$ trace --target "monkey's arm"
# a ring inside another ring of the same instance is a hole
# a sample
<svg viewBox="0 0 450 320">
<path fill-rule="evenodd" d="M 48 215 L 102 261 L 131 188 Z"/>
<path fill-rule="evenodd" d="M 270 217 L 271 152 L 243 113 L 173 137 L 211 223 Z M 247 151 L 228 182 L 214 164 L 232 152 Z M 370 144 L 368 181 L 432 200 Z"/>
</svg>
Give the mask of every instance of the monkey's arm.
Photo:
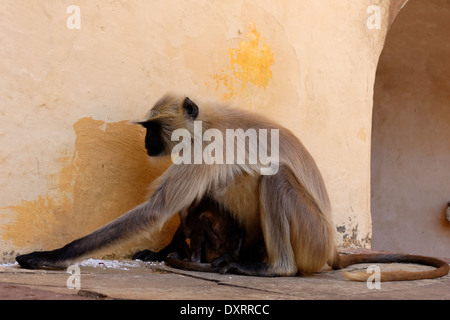
<svg viewBox="0 0 450 320">
<path fill-rule="evenodd" d="M 188 261 L 180 259 L 181 258 L 176 255 L 171 254 L 166 258 L 165 263 L 169 266 L 179 269 L 192 271 L 207 272 L 214 273 L 219 272 L 223 268 L 220 266 L 216 266 L 211 263 L 205 263 Z"/>
<path fill-rule="evenodd" d="M 68 244 L 61 248 L 50 251 L 38 251 L 16 257 L 16 261 L 24 268 L 30 269 L 47 268 L 63 269 L 89 255 L 99 250 L 115 243 L 119 240 L 126 238 L 139 231 L 145 225 L 158 222 L 155 216 L 157 200 L 152 198 L 149 202 L 140 205 L 115 220 L 91 233 Z"/>
<path fill-rule="evenodd" d="M 76 240 L 59 249 L 51 251 L 34 252 L 16 257 L 17 262 L 24 268 L 34 269 L 39 268 L 55 268 L 62 269 L 97 251 L 115 243 L 120 240 L 128 238 L 149 227 L 155 228 L 164 223 L 167 219 L 188 206 L 197 198 L 201 198 L 205 192 L 208 185 L 209 168 L 214 166 L 204 166 L 202 170 L 198 170 L 197 165 L 172 165 L 160 178 L 160 182 L 150 200 L 140 205 L 90 234 Z"/>
<path fill-rule="evenodd" d="M 180 225 L 171 242 L 165 247 L 158 252 L 154 252 L 150 250 L 146 250 L 140 251 L 134 254 L 132 258 L 133 260 L 152 261 L 164 261 L 170 253 L 177 252 L 180 256 L 185 257 L 186 255 L 186 237 Z"/>
<path fill-rule="evenodd" d="M 220 274 L 231 273 L 253 276 L 274 276 L 269 270 L 269 266 L 263 262 L 246 262 L 234 261 L 230 255 L 226 254 L 217 258 L 210 263 L 195 262 L 183 260 L 176 254 L 171 254 L 166 258 L 165 263 L 169 266 L 179 269 L 193 271 L 216 273 L 222 273 Z"/>
</svg>

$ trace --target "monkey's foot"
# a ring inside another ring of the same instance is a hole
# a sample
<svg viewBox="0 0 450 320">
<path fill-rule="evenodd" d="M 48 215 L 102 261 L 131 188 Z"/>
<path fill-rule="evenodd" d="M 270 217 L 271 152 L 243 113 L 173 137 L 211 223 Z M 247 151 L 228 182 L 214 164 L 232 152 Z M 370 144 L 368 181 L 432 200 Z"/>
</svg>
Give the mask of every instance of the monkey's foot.
<svg viewBox="0 0 450 320">
<path fill-rule="evenodd" d="M 61 254 L 60 250 L 46 251 L 37 251 L 27 254 L 17 256 L 16 260 L 22 268 L 29 269 L 51 268 L 52 269 L 63 269 L 68 267 L 69 263 L 65 260 L 60 258 Z"/>
<path fill-rule="evenodd" d="M 270 277 L 275 275 L 269 271 L 269 267 L 267 263 L 261 262 L 248 262 L 234 261 L 229 255 L 225 255 L 216 259 L 211 263 L 213 267 L 220 267 L 219 274 L 231 273 L 252 276 L 268 276 Z"/>
<path fill-rule="evenodd" d="M 226 254 L 223 255 L 215 259 L 211 262 L 211 265 L 214 267 L 218 267 L 220 268 L 219 271 L 220 274 L 224 274 L 230 271 L 233 267 L 235 262 L 234 259 L 232 259 L 230 255 Z"/>
</svg>

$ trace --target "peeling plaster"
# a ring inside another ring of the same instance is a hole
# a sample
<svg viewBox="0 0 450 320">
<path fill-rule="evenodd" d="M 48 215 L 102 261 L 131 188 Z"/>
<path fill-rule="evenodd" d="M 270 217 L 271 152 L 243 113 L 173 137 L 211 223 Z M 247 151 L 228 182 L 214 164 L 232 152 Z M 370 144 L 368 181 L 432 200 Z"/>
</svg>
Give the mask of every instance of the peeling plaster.
<svg viewBox="0 0 450 320">
<path fill-rule="evenodd" d="M 336 227 L 337 232 L 341 234 L 342 238 L 342 242 L 339 246 L 348 247 L 357 247 L 370 248 L 371 237 L 370 233 L 366 234 L 366 236 L 362 237 L 361 236 L 359 231 L 358 230 L 358 224 L 354 225 L 356 226 L 350 228 L 349 226 L 341 225 Z M 347 230 L 350 229 L 350 231 Z"/>
</svg>

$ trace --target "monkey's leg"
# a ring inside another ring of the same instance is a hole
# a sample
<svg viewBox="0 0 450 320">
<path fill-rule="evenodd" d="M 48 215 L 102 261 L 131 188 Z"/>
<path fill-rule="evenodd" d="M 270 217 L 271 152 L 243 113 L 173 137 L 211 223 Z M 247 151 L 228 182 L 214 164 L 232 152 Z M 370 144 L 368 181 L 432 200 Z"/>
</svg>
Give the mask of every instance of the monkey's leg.
<svg viewBox="0 0 450 320">
<path fill-rule="evenodd" d="M 197 165 L 172 165 L 159 179 L 160 183 L 149 201 L 140 205 L 106 225 L 88 235 L 74 241 L 61 248 L 52 251 L 36 252 L 17 256 L 16 259 L 23 268 L 29 268 L 33 269 L 46 267 L 63 269 L 75 262 L 97 251 L 143 231 L 149 227 L 156 228 L 173 215 L 188 207 L 196 199 L 202 198 L 209 183 L 209 178 L 213 174 L 208 170 L 214 170 L 214 166 L 204 166 L 202 171 Z"/>
<path fill-rule="evenodd" d="M 327 213 L 322 211 L 321 205 L 311 196 L 303 185 L 304 181 L 299 181 L 289 168 L 281 166 L 278 173 L 272 176 L 265 176 L 261 184 L 260 195 L 262 207 L 262 212 L 263 229 L 268 258 L 272 271 L 278 275 L 293 275 L 298 272 L 305 276 L 318 271 L 325 265 L 334 247 L 333 228 Z"/>
<path fill-rule="evenodd" d="M 157 252 L 154 252 L 150 250 L 146 250 L 140 251 L 134 254 L 132 258 L 133 260 L 152 261 L 164 261 L 170 253 L 177 252 L 181 256 L 186 256 L 186 238 L 182 229 L 181 226 L 179 226 L 171 242 L 164 248 Z"/>
<path fill-rule="evenodd" d="M 204 218 L 201 218 L 200 221 L 197 221 L 197 225 L 193 229 L 191 233 L 190 242 L 190 251 L 189 258 L 190 262 L 195 263 L 200 263 L 204 254 L 205 240 Z"/>
<path fill-rule="evenodd" d="M 179 269 L 193 271 L 208 272 L 215 273 L 219 272 L 222 268 L 221 266 L 214 266 L 213 264 L 209 263 L 194 262 L 190 261 L 183 260 L 178 256 L 175 254 L 169 254 L 169 255 L 165 261 L 166 264 L 172 267 Z"/>
<path fill-rule="evenodd" d="M 222 256 L 215 259 L 211 264 L 214 268 L 218 268 L 218 272 L 222 274 L 229 273 L 252 276 L 261 276 L 272 277 L 277 275 L 270 270 L 270 265 L 265 262 L 239 261 L 235 261 L 227 254 Z"/>
<path fill-rule="evenodd" d="M 243 274 L 262 276 L 286 276 L 295 275 L 297 271 L 293 249 L 291 243 L 290 231 L 289 210 L 294 209 L 291 204 L 294 191 L 287 177 L 288 171 L 285 167 L 280 167 L 278 173 L 274 175 L 262 177 L 260 187 L 261 220 L 265 243 L 268 256 L 268 263 L 258 262 L 259 263 L 243 262 L 235 263 L 231 265 L 231 271 Z"/>
<path fill-rule="evenodd" d="M 216 259 L 210 263 L 205 263 L 182 260 L 176 254 L 170 254 L 164 262 L 168 265 L 175 268 L 184 270 L 204 272 L 217 273 L 225 274 L 226 273 L 232 273 L 253 276 L 274 276 L 274 274 L 270 273 L 268 264 L 261 262 L 243 262 L 233 261 L 229 255 L 225 255 Z"/>
<path fill-rule="evenodd" d="M 198 263 L 202 262 L 208 262 L 208 256 L 212 254 L 215 255 L 219 255 L 220 252 L 215 251 L 220 245 L 222 239 L 220 239 L 211 226 L 211 221 L 207 217 L 203 216 L 197 222 L 196 226 L 193 230 L 191 236 L 190 246 L 191 252 L 189 261 Z M 204 249 L 209 243 L 209 250 Z"/>
<path fill-rule="evenodd" d="M 326 264 L 334 246 L 333 227 L 326 213 L 322 212 L 320 204 L 311 196 L 303 185 L 304 181 L 299 181 L 289 168 L 281 165 L 278 173 L 271 176 L 264 176 L 261 183 L 260 192 L 262 227 L 271 271 L 278 275 L 285 276 L 294 275 L 298 272 L 305 276 L 318 271 Z"/>
</svg>

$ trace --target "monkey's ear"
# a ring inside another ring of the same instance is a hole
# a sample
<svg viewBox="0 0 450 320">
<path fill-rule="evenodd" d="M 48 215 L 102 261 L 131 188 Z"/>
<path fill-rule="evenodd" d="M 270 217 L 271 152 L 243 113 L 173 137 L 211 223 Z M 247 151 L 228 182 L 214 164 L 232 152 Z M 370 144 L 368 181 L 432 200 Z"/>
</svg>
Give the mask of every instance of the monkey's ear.
<svg viewBox="0 0 450 320">
<path fill-rule="evenodd" d="M 183 111 L 190 117 L 195 120 L 197 117 L 199 113 L 199 109 L 197 105 L 191 100 L 190 100 L 187 96 L 183 102 Z"/>
</svg>

